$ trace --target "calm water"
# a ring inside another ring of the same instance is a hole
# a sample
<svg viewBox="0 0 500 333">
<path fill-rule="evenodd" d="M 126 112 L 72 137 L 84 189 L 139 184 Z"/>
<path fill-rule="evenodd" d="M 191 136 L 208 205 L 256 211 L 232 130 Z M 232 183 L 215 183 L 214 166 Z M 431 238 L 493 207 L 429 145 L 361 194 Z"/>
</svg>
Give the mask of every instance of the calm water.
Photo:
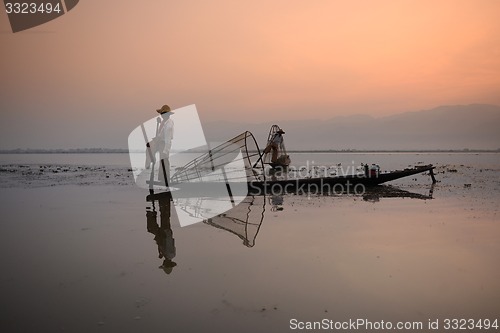
<svg viewBox="0 0 500 333">
<path fill-rule="evenodd" d="M 145 202 L 146 191 L 133 186 L 127 154 L 0 155 L 1 221 L 0 225 L 2 274 L 1 293 L 1 332 L 135 332 L 139 331 L 206 332 L 289 332 L 291 319 L 302 321 L 365 319 L 373 321 L 421 321 L 426 329 L 429 320 L 440 320 L 441 330 L 445 318 L 500 319 L 500 269 L 498 262 L 500 251 L 500 154 L 416 154 L 293 154 L 293 164 L 298 167 L 308 164 L 344 167 L 361 163 L 378 163 L 383 170 L 399 169 L 415 164 L 436 163 L 438 183 L 432 188 L 429 176 L 422 175 L 399 181 L 363 196 L 333 196 L 291 195 L 249 198 L 224 216 L 183 228 L 178 223 L 174 206 L 168 203 Z M 160 253 L 172 260 L 175 265 L 159 257 Z M 46 170 L 40 175 L 40 166 Z"/>
<path fill-rule="evenodd" d="M 308 161 L 312 165 L 323 165 L 327 166 L 342 163 L 346 166 L 354 162 L 357 166 L 361 163 L 377 163 L 388 169 L 404 167 L 415 164 L 420 162 L 436 164 L 461 164 L 470 162 L 485 167 L 498 167 L 500 160 L 500 153 L 399 153 L 293 153 L 292 158 L 292 164 L 297 166 L 306 165 Z M 117 153 L 115 154 L 0 154 L 0 165 L 13 164 L 48 164 L 71 165 L 110 166 L 130 167 L 130 160 L 128 154 Z"/>
</svg>

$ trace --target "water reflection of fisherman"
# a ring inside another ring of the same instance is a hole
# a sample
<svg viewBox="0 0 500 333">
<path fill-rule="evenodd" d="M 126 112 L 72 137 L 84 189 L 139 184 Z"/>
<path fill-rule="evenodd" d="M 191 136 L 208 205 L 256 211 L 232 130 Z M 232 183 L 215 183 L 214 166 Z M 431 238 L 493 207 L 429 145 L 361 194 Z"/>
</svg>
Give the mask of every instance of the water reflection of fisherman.
<svg viewBox="0 0 500 333">
<path fill-rule="evenodd" d="M 160 115 L 162 119 L 158 119 L 157 135 L 152 141 L 147 143 L 147 147 L 151 149 L 152 155 L 156 154 L 156 152 L 159 152 L 161 163 L 159 169 L 159 175 L 158 177 L 159 181 L 164 182 L 167 187 L 168 183 L 170 171 L 170 167 L 169 156 L 174 135 L 174 123 L 170 116 L 174 114 L 168 105 L 163 105 L 161 108 L 156 110 Z M 149 154 L 146 161 L 146 167 L 148 168 L 151 162 Z"/>
<path fill-rule="evenodd" d="M 155 235 L 154 239 L 158 248 L 158 256 L 160 259 L 164 259 L 162 265 L 158 267 L 162 269 L 169 275 L 177 264 L 173 260 L 176 255 L 175 241 L 173 237 L 173 232 L 171 226 L 171 214 L 170 199 L 159 200 L 160 216 L 161 225 L 158 227 L 157 220 L 157 213 L 154 204 L 152 210 L 147 209 L 146 213 L 147 219 L 147 231 Z"/>
<path fill-rule="evenodd" d="M 278 157 L 279 148 L 283 141 L 283 137 L 282 135 L 286 133 L 281 129 L 279 129 L 274 135 L 272 139 L 270 141 L 268 145 L 264 150 L 265 155 L 266 154 L 270 152 L 272 149 L 272 153 L 271 162 L 276 164 Z"/>
</svg>

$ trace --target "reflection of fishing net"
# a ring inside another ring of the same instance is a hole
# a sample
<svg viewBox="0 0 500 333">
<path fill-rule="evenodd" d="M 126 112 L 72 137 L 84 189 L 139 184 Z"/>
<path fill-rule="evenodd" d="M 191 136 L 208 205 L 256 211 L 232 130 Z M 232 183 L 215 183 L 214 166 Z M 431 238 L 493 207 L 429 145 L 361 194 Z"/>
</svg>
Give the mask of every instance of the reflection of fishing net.
<svg viewBox="0 0 500 333">
<path fill-rule="evenodd" d="M 264 180 L 264 175 L 251 167 L 258 161 L 260 152 L 256 141 L 251 132 L 247 131 L 215 147 L 208 146 L 195 148 L 185 152 L 179 153 L 170 158 L 181 160 L 187 156 L 198 156 L 186 163 L 181 163 L 182 167 L 176 168 L 175 172 L 171 178 L 171 183 L 200 182 L 240 182 L 244 183 L 256 180 Z"/>
<path fill-rule="evenodd" d="M 248 247 L 253 247 L 259 230 L 264 218 L 265 206 L 265 196 L 247 196 L 240 204 L 229 210 L 226 213 L 204 220 L 203 223 L 229 232 L 237 236 L 242 240 L 244 245 Z"/>
<path fill-rule="evenodd" d="M 291 162 L 286 150 L 285 145 L 283 137 L 280 143 L 276 145 L 273 141 L 276 136 L 277 136 L 279 131 L 282 131 L 278 125 L 273 125 L 270 130 L 267 141 L 266 148 L 262 159 L 264 164 L 273 164 L 277 166 L 288 166 Z M 275 159 L 277 160 L 273 160 L 273 154 L 276 154 Z"/>
</svg>

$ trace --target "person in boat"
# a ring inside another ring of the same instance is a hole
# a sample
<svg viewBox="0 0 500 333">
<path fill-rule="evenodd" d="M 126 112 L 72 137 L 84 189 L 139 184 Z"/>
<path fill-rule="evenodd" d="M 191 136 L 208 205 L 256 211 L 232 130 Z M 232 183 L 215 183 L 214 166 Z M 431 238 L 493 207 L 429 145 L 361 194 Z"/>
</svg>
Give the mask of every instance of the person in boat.
<svg viewBox="0 0 500 333">
<path fill-rule="evenodd" d="M 272 163 L 277 163 L 279 148 L 283 141 L 283 134 L 285 134 L 285 132 L 281 129 L 279 129 L 274 135 L 272 139 L 270 141 L 268 145 L 265 149 L 264 152 L 266 154 L 272 151 L 272 155 L 271 160 Z"/>
<path fill-rule="evenodd" d="M 156 110 L 160 115 L 161 117 L 158 128 L 157 135 L 153 140 L 147 143 L 147 146 L 150 151 L 146 158 L 146 168 L 149 168 L 150 163 L 154 161 L 154 155 L 159 152 L 161 163 L 158 177 L 159 181 L 164 182 L 166 186 L 168 186 L 170 167 L 169 156 L 174 135 L 174 123 L 171 117 L 174 114 L 168 105 L 163 105 L 161 108 Z M 151 160 L 151 156 L 153 156 L 153 161 Z"/>
</svg>

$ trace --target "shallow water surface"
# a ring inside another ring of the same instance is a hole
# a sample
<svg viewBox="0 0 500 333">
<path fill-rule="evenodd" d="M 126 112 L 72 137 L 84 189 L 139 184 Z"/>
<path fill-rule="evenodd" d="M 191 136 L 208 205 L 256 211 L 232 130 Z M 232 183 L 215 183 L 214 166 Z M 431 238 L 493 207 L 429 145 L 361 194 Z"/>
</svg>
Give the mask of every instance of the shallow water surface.
<svg viewBox="0 0 500 333">
<path fill-rule="evenodd" d="M 71 177 L 62 183 L 48 179 L 34 187 L 17 171 L 0 174 L 3 184 L 12 184 L 1 189 L 0 257 L 3 264 L 1 290 L 2 332 L 30 331 L 79 332 L 127 332 L 167 330 L 174 332 L 289 332 L 291 319 L 302 321 L 365 319 L 373 321 L 417 321 L 427 324 L 429 320 L 451 318 L 500 319 L 500 269 L 497 263 L 500 246 L 498 155 L 477 158 L 433 156 L 405 156 L 388 168 L 434 159 L 439 167 L 435 186 L 423 175 L 370 191 L 363 196 L 345 195 L 294 195 L 249 197 L 233 210 L 205 222 L 182 228 L 178 225 L 174 204 L 169 202 L 145 202 L 146 193 L 129 182 L 102 177 L 98 171 L 95 184 L 71 183 Z M 13 161 L 1 167 L 20 168 Z M 370 163 L 378 156 L 364 156 Z M 19 181 L 12 187 L 13 174 Z M 125 168 L 121 177 L 127 177 Z"/>
</svg>

